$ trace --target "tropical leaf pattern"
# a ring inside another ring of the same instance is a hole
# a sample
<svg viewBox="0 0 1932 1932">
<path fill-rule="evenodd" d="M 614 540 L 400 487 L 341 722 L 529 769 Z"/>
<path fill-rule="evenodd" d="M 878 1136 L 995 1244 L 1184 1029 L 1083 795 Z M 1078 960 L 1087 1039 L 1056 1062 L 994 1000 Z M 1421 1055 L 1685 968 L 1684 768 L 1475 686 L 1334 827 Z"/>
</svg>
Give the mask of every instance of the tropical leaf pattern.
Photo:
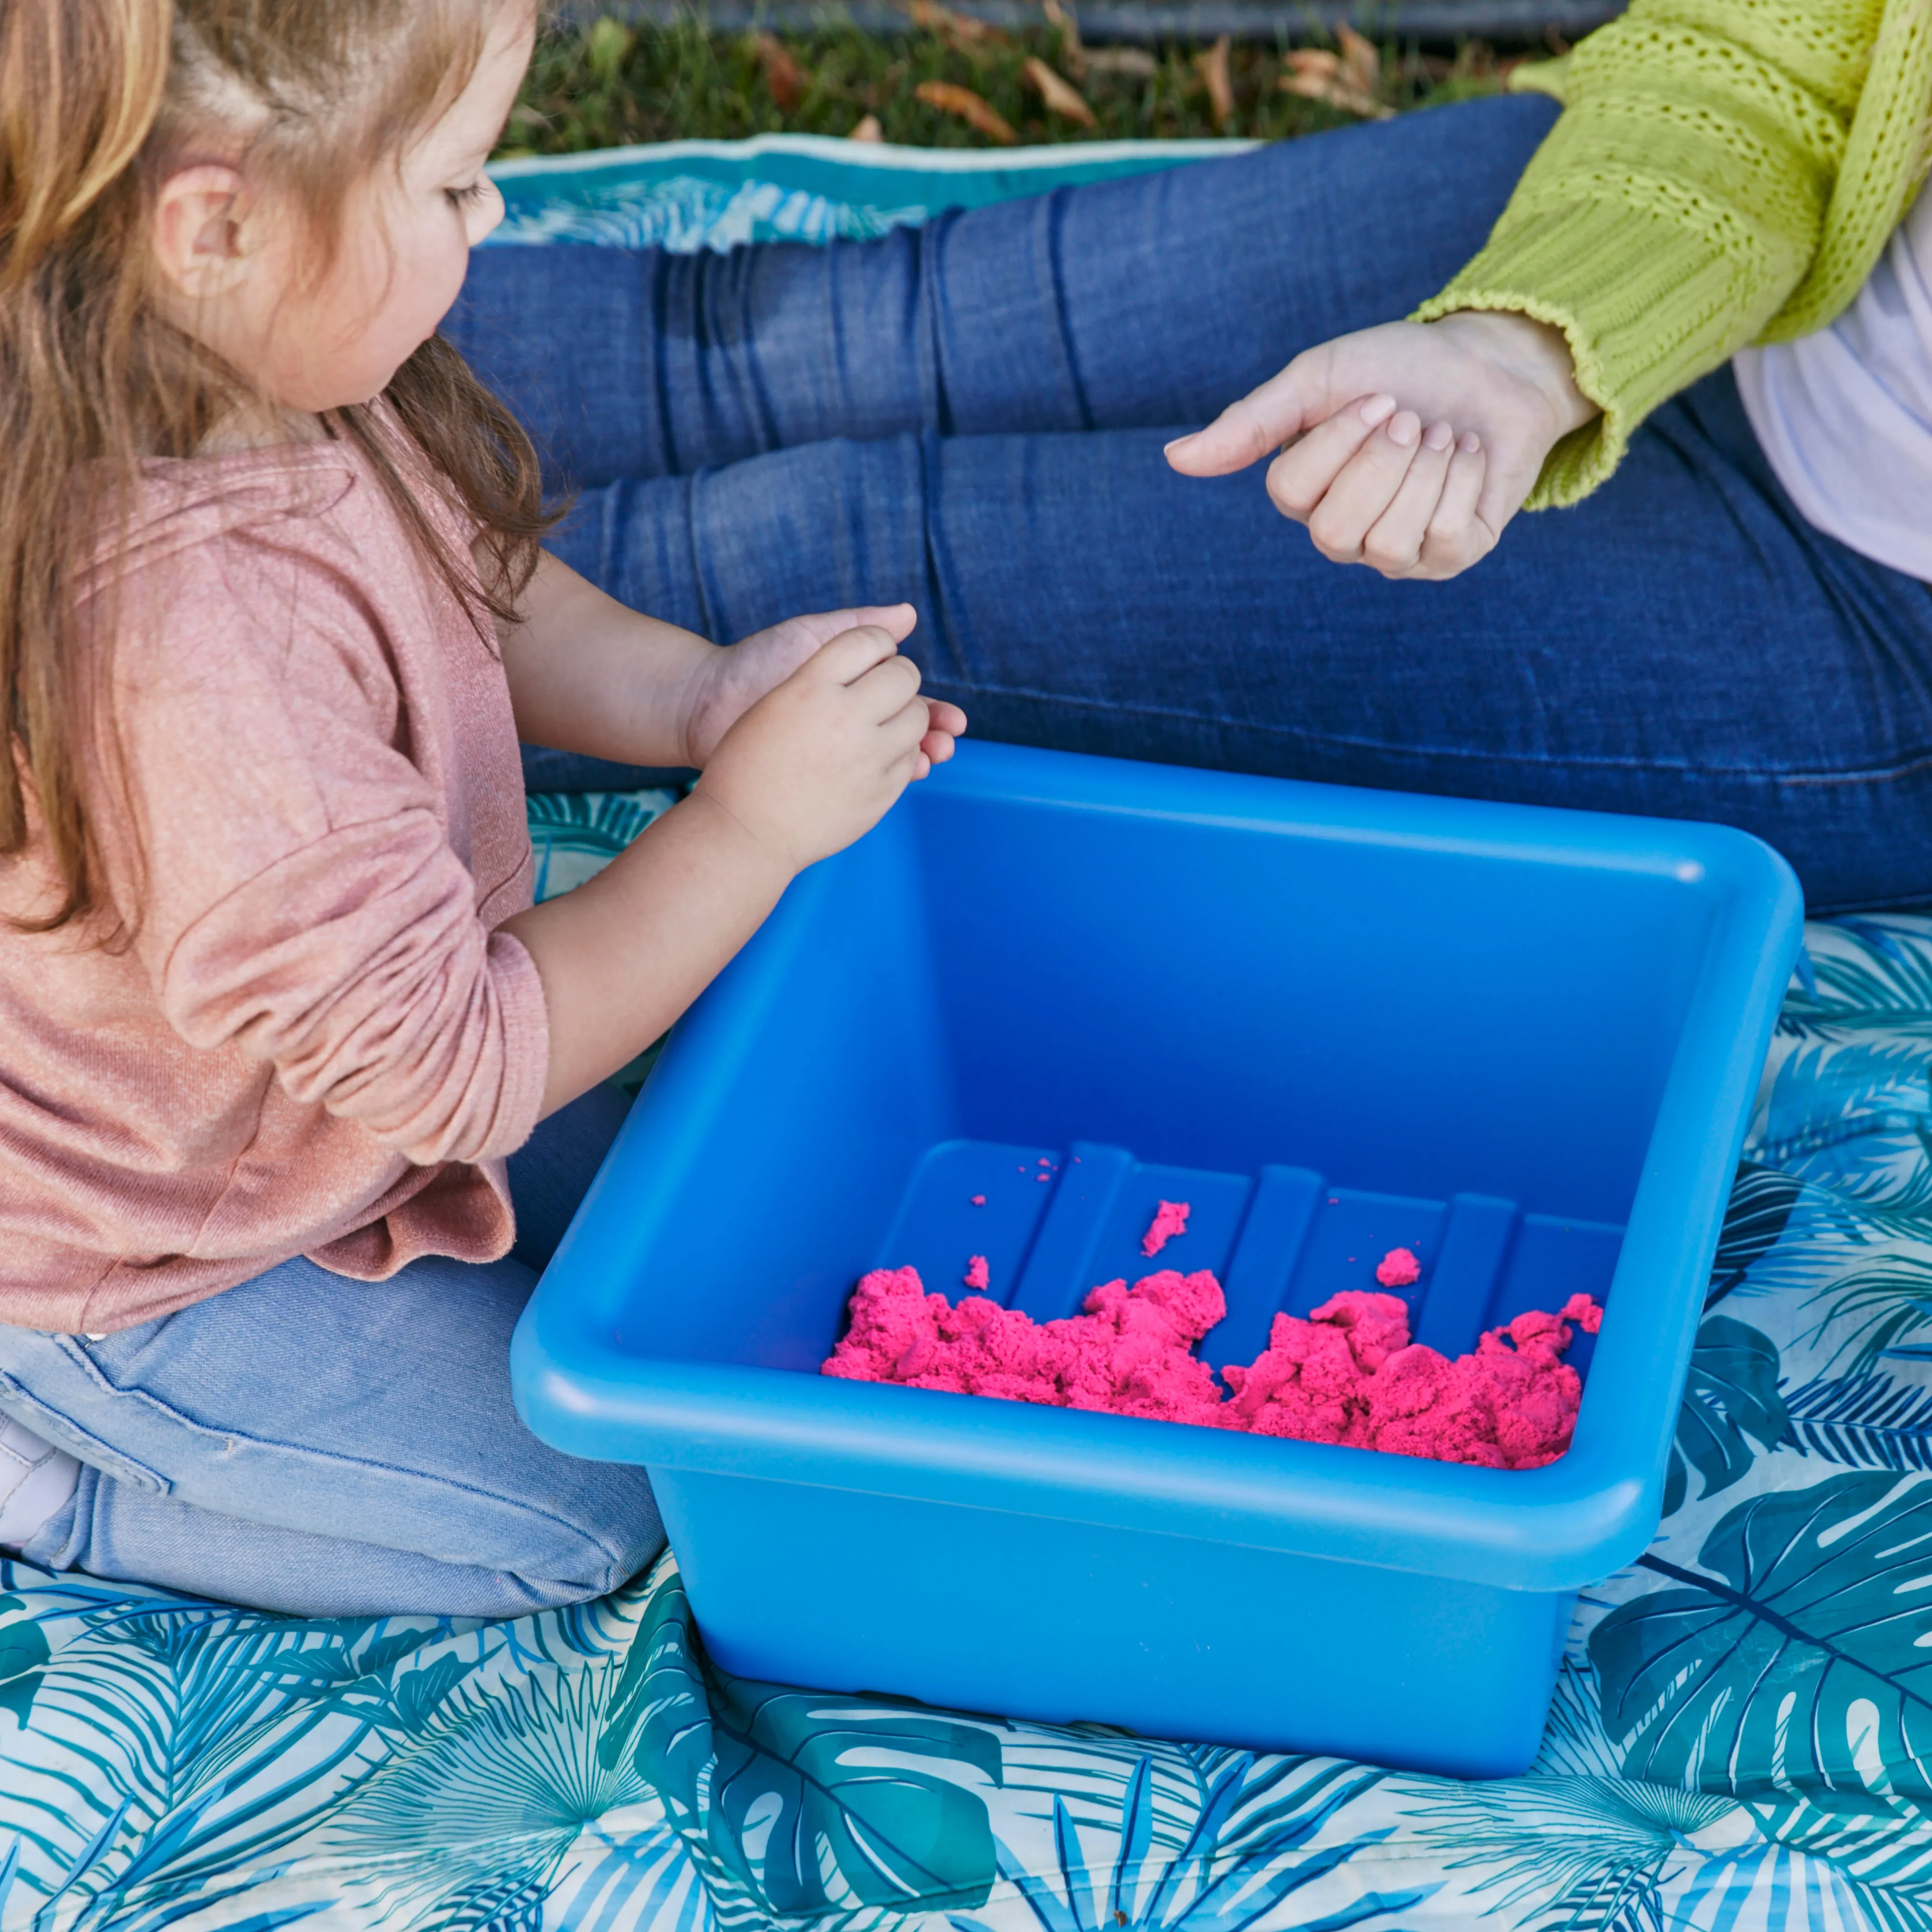
<svg viewBox="0 0 1932 1932">
<path fill-rule="evenodd" d="M 1700 1331 L 1664 1524 L 1642 1558 L 1580 1599 L 1540 1754 L 1526 1778 L 1474 1785 L 1326 1759 L 1273 1756 L 735 1680 L 706 1660 L 674 1558 L 602 1602 L 500 1623 L 418 1618 L 302 1622 L 0 1561 L 0 1932 L 718 1932 L 746 1925 L 806 1932 L 1405 1932 L 1480 1924 L 1549 1932 L 1932 1932 L 1932 920 L 1894 916 L 1812 926 L 1766 1070 Z M 640 794 L 532 799 L 532 831 L 547 893 L 589 874 L 670 800 Z M 801 188 L 769 154 L 741 171 Z M 1038 169 L 1016 170 L 1005 193 L 1049 184 Z M 1372 1669 L 1371 1646 L 1318 1667 Z M 924 205 L 963 198 L 935 173 Z"/>
<path fill-rule="evenodd" d="M 526 802 L 535 861 L 535 896 L 538 903 L 571 890 L 601 870 L 649 824 L 675 802 L 678 794 L 665 788 L 627 793 L 532 794 Z"/>
<path fill-rule="evenodd" d="M 306 1922 L 360 1932 L 725 1932 L 746 1927 L 880 1932 L 1370 1932 L 1489 1923 L 1546 1932 L 1784 1932 L 1796 1927 L 1932 1932 L 1932 1367 L 1910 1337 L 1932 1325 L 1932 919 L 1811 927 L 1785 1022 L 1772 1046 L 1700 1329 L 1663 1532 L 1642 1558 L 1580 1601 L 1541 1754 L 1526 1778 L 1474 1785 L 1321 1758 L 1270 1756 L 742 1681 L 706 1659 L 674 1559 L 603 1602 L 500 1624 L 417 1618 L 305 1623 L 0 1562 L 0 1932 L 266 1932 Z M 666 798 L 533 799 L 532 836 L 608 859 Z"/>
<path fill-rule="evenodd" d="M 1100 142 L 991 152 L 873 147 L 819 136 L 777 135 L 739 142 L 694 140 L 567 158 L 496 164 L 490 171 L 506 196 L 506 216 L 492 242 L 656 248 L 673 252 L 724 251 L 751 243 L 781 240 L 814 244 L 877 237 L 894 228 L 920 225 L 939 207 L 976 206 L 1070 184 L 1160 169 L 1209 154 L 1226 155 L 1256 143 L 1227 140 Z"/>
</svg>

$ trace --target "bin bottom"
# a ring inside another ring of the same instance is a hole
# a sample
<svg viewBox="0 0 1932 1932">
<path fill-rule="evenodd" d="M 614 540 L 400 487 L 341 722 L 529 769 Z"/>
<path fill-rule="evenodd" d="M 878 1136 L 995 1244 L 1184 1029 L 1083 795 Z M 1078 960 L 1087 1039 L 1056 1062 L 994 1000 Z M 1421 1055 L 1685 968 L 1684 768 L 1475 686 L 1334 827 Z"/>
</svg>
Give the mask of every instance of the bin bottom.
<svg viewBox="0 0 1932 1932">
<path fill-rule="evenodd" d="M 1047 1721 L 1097 1720 L 1162 1738 L 1343 1756 L 1394 1767 L 1478 1778 L 1520 1774 L 1536 1755 L 1575 1596 L 1524 1592 L 1249 1547 L 754 1478 L 652 1469 L 653 1486 L 708 1653 L 728 1672 L 760 1681 L 910 1696 L 935 1705 Z"/>
</svg>

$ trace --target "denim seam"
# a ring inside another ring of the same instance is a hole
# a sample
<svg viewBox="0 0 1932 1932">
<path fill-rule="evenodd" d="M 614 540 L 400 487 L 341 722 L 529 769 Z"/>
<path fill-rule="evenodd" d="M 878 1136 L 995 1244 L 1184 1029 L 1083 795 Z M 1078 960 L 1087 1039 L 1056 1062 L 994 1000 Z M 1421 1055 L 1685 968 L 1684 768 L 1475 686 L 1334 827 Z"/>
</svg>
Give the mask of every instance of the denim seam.
<svg viewBox="0 0 1932 1932">
<path fill-rule="evenodd" d="M 26 1387 L 10 1373 L 0 1371 L 0 1392 L 30 1412 L 36 1432 L 50 1432 L 50 1438 L 98 1470 L 147 1493 L 158 1496 L 170 1495 L 173 1486 L 164 1474 L 106 1442 Z"/>
<path fill-rule="evenodd" d="M 1050 282 L 1054 324 L 1068 386 L 1071 391 L 1081 430 L 1091 432 L 1096 422 L 1087 394 L 1072 334 L 1070 308 L 1066 293 L 1063 251 L 1064 226 L 1071 189 L 1063 186 L 1047 196 L 1041 217 L 1046 235 L 1047 268 Z"/>
<path fill-rule="evenodd" d="M 473 1498 L 562 1528 L 572 1536 L 585 1538 L 614 1562 L 620 1554 L 586 1526 L 530 1504 L 526 1499 L 504 1496 L 458 1479 L 303 1445 L 269 1442 L 236 1429 L 217 1429 L 190 1418 L 142 1388 L 118 1384 L 109 1378 L 84 1348 L 76 1346 L 69 1355 L 80 1357 L 86 1370 L 104 1394 L 119 1400 L 134 1400 L 161 1418 L 191 1434 L 231 1444 L 242 1444 L 271 1454 L 293 1456 L 319 1466 L 394 1476 L 439 1490 Z M 50 1403 L 23 1389 L 22 1394 L 94 1443 L 139 1469 L 147 1466 L 107 1444 Z M 57 1342 L 70 1345 L 74 1338 L 62 1336 Z M 151 1472 L 164 1485 L 167 1479 Z"/>
<path fill-rule="evenodd" d="M 1840 771 L 1768 771 L 1760 766 L 1662 763 L 1636 758 L 1610 758 L 1572 755 L 1537 757 L 1520 753 L 1418 748 L 1363 737 L 1352 737 L 1153 705 L 1083 698 L 1019 687 L 983 683 L 952 687 L 951 694 L 964 704 L 976 695 L 1013 698 L 1108 715 L 1129 714 L 1258 734 L 1317 746 L 1367 750 L 1413 760 L 1445 759 L 1480 764 L 1508 764 L 1526 767 L 1644 771 L 1696 776 L 1740 777 L 1774 784 L 1824 786 L 1892 782 L 1932 769 L 1932 752 L 1921 752 L 1895 764 Z M 947 688 L 935 685 L 929 695 L 941 695 Z"/>
</svg>

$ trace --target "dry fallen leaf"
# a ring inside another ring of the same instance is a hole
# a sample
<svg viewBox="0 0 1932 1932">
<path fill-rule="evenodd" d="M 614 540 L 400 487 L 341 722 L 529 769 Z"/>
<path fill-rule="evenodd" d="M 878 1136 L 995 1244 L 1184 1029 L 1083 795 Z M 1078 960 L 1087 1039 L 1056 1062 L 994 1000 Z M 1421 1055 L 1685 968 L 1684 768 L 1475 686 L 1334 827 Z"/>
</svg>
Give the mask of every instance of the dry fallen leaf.
<svg viewBox="0 0 1932 1932">
<path fill-rule="evenodd" d="M 976 92 L 961 85 L 929 80 L 920 82 L 914 91 L 916 99 L 962 119 L 1000 145 L 1017 145 L 1018 137 L 1012 127 Z"/>
<path fill-rule="evenodd" d="M 1029 58 L 1024 68 L 1026 78 L 1040 94 L 1048 110 L 1088 128 L 1096 125 L 1096 116 L 1080 92 L 1045 62 L 1036 56 Z"/>
<path fill-rule="evenodd" d="M 772 33 L 760 32 L 754 38 L 754 50 L 763 72 L 765 82 L 776 105 L 784 112 L 794 108 L 804 95 L 808 76 L 791 54 Z"/>
<path fill-rule="evenodd" d="M 1232 37 L 1224 33 L 1207 50 L 1195 55 L 1195 65 L 1208 94 L 1211 112 L 1216 130 L 1226 128 L 1234 113 L 1234 99 L 1228 64 Z"/>
<path fill-rule="evenodd" d="M 1354 28 L 1345 23 L 1338 26 L 1337 36 L 1341 51 L 1340 77 L 1345 85 L 1372 98 L 1376 94 L 1381 76 L 1381 58 L 1373 43 Z"/>
<path fill-rule="evenodd" d="M 1112 47 L 1084 50 L 1084 64 L 1089 70 L 1106 74 L 1126 75 L 1144 79 L 1150 77 L 1156 71 L 1158 63 L 1152 55 L 1141 48 Z"/>
<path fill-rule="evenodd" d="M 914 25 L 941 39 L 955 50 L 980 62 L 988 58 L 994 47 L 1010 45 L 1010 36 L 988 23 L 956 12 L 934 0 L 911 0 L 908 10 Z"/>
<path fill-rule="evenodd" d="M 856 142 L 879 143 L 883 142 L 883 128 L 878 116 L 868 112 L 863 116 L 851 130 L 848 138 Z"/>
<path fill-rule="evenodd" d="M 1378 119 L 1390 118 L 1393 110 L 1345 77 L 1343 61 L 1331 51 L 1309 49 L 1292 52 L 1286 58 L 1286 70 L 1276 82 L 1280 90 L 1331 106 L 1364 118 Z"/>
<path fill-rule="evenodd" d="M 1060 28 L 1061 34 L 1060 59 L 1076 82 L 1084 78 L 1088 57 L 1075 14 L 1059 0 L 1043 0 L 1043 11 L 1048 22 Z"/>
</svg>

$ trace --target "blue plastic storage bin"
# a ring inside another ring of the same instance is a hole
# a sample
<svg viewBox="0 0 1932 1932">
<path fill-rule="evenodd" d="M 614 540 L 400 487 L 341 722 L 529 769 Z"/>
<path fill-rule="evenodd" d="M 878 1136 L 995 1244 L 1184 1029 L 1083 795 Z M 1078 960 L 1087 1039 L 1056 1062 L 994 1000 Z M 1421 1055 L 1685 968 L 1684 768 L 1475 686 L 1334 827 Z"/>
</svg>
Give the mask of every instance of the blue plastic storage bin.
<svg viewBox="0 0 1932 1932">
<path fill-rule="evenodd" d="M 1520 1772 L 1535 1752 L 1575 1592 L 1634 1558 L 1652 1536 L 1705 1283 L 1760 1065 L 1800 934 L 1800 893 L 1780 858 L 1729 829 L 1372 793 L 968 743 L 854 848 L 802 876 L 759 935 L 680 1025 L 516 1332 L 517 1400 L 532 1428 L 565 1450 L 647 1465 L 710 1652 L 734 1673 L 1051 1720 L 1096 1719 L 1160 1736 L 1326 1752 L 1471 1776 Z M 1072 1312 L 1094 1283 L 1167 1265 L 1217 1270 L 1231 1310 L 1203 1351 L 1218 1366 L 1256 1354 L 1276 1309 L 1305 1312 L 1401 1243 L 1418 1253 L 1418 1337 L 1454 1353 L 1507 1316 L 1588 1289 L 1606 1302 L 1601 1335 L 1572 1348 L 1586 1386 L 1572 1449 L 1544 1469 L 1513 1472 L 820 1377 L 856 1280 L 870 1267 L 917 1264 L 929 1287 L 956 1295 L 968 1254 L 988 1255 L 994 1292 L 1043 1318 Z M 1189 1231 L 1149 1263 L 1136 1245 L 1159 1198 L 1192 1202 Z"/>
</svg>

